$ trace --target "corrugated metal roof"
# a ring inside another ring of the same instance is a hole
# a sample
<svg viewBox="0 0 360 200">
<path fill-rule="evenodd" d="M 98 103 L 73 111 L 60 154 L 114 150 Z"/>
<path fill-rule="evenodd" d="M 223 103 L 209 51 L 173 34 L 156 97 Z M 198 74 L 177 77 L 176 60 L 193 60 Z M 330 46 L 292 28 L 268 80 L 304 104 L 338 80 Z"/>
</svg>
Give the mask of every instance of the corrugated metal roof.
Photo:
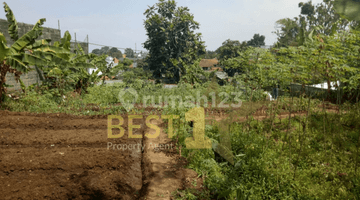
<svg viewBox="0 0 360 200">
<path fill-rule="evenodd" d="M 219 72 L 215 72 L 215 74 L 218 78 L 223 80 L 228 78 L 228 76 L 226 72 L 218 71 Z"/>
</svg>

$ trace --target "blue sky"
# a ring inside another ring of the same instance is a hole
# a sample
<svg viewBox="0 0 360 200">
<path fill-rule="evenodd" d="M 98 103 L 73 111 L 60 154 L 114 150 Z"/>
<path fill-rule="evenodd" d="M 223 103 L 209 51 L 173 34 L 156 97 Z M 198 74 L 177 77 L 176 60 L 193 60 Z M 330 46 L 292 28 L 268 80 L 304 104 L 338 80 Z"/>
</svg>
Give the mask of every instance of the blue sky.
<svg viewBox="0 0 360 200">
<path fill-rule="evenodd" d="M 84 41 L 88 34 L 90 43 L 112 46 L 123 48 L 130 48 L 135 49 L 135 42 L 137 50 L 145 50 L 142 45 L 147 39 L 146 32 L 143 25 L 145 18 L 143 14 L 148 7 L 156 4 L 159 0 L 95 0 L 64 0 L 60 1 L 48 0 L 10 0 L 6 2 L 13 11 L 18 22 L 33 24 L 40 18 L 47 18 L 43 27 L 58 28 L 58 20 L 60 20 L 61 35 L 68 29 L 73 39 L 75 31 L 77 40 Z M 194 16 L 195 21 L 200 22 L 200 27 L 197 31 L 203 34 L 203 39 L 208 50 L 215 50 L 227 39 L 243 41 L 251 39 L 254 34 L 258 33 L 265 36 L 265 41 L 266 45 L 272 45 L 276 40 L 276 35 L 272 33 L 275 29 L 275 23 L 278 19 L 285 18 L 292 18 L 298 16 L 300 12 L 298 5 L 299 2 L 305 2 L 308 0 L 206 0 L 177 0 L 177 6 L 186 6 Z M 6 19 L 3 7 L 0 11 L 0 18 Z M 97 48 L 101 48 L 100 46 L 90 45 L 90 50 Z M 315 5 L 323 0 L 312 0 Z"/>
</svg>

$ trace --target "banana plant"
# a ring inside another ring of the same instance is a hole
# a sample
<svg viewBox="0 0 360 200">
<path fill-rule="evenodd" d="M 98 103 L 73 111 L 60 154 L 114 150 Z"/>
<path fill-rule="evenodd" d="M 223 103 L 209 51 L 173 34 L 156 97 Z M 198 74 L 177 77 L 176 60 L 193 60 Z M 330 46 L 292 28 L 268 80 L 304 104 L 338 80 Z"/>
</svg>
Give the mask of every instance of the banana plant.
<svg viewBox="0 0 360 200">
<path fill-rule="evenodd" d="M 92 68 L 95 66 L 90 63 L 86 62 L 96 57 L 94 54 L 85 54 L 80 45 L 78 45 L 79 50 L 77 50 L 77 54 L 70 52 L 70 44 L 71 36 L 67 30 L 60 42 L 55 42 L 53 46 L 50 46 L 48 43 L 39 41 L 33 48 L 35 54 L 39 54 L 43 56 L 48 62 L 48 66 L 41 66 L 38 68 L 36 68 L 41 80 L 44 80 L 44 83 L 51 88 L 56 88 L 64 90 L 71 88 L 80 93 L 87 88 L 94 79 L 90 74 L 86 72 L 86 68 Z M 43 77 L 41 71 L 45 72 Z"/>
<path fill-rule="evenodd" d="M 14 43 L 11 47 L 7 47 L 7 42 L 4 35 L 0 31 L 0 104 L 4 98 L 5 94 L 7 90 L 5 89 L 10 85 L 6 85 L 6 76 L 7 72 L 14 73 L 16 80 L 19 80 L 21 74 L 26 73 L 32 70 L 29 66 L 34 65 L 46 65 L 47 61 L 40 57 L 31 53 L 31 47 L 35 42 L 35 41 L 42 33 L 43 27 L 41 27 L 46 20 L 47 19 L 42 18 L 34 25 L 33 29 L 25 34 L 19 38 L 18 31 L 18 25 L 14 15 L 12 11 L 8 5 L 4 1 L 4 7 L 6 14 L 7 20 L 9 24 L 8 32 L 10 36 Z"/>
</svg>

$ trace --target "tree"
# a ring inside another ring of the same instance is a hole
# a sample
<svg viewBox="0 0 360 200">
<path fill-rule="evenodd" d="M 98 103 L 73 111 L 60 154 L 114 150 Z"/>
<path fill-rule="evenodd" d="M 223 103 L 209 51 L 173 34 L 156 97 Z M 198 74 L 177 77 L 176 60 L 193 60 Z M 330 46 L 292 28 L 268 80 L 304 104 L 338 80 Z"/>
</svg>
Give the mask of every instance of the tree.
<svg viewBox="0 0 360 200">
<path fill-rule="evenodd" d="M 354 26 L 358 23 L 354 21 L 349 21 L 345 19 L 340 18 L 340 15 L 335 12 L 334 5 L 334 1 L 330 0 L 324 0 L 323 2 L 318 4 L 314 6 L 311 1 L 305 2 L 300 2 L 298 6 L 302 9 L 299 16 L 293 19 L 287 18 L 281 19 L 276 22 L 276 32 L 274 32 L 278 37 L 277 45 L 281 47 L 286 46 L 297 46 L 303 44 L 305 36 L 309 34 L 313 30 L 318 26 L 317 33 L 321 33 L 327 35 L 333 34 L 342 30 L 346 30 L 350 26 Z"/>
<path fill-rule="evenodd" d="M 100 55 L 104 55 L 107 54 L 110 48 L 107 46 L 103 47 L 100 49 Z"/>
<path fill-rule="evenodd" d="M 285 46 L 295 46 L 297 45 L 296 38 L 299 32 L 300 28 L 298 24 L 297 23 L 297 18 L 293 18 L 295 19 L 293 20 L 289 18 L 285 18 L 277 21 L 276 22 L 276 32 L 274 32 L 278 37 L 277 45 L 280 46 L 284 47 Z"/>
<path fill-rule="evenodd" d="M 263 35 L 260 36 L 259 34 L 254 34 L 253 38 L 249 41 L 247 43 L 248 47 L 249 46 L 259 47 L 265 45 L 265 36 Z"/>
<path fill-rule="evenodd" d="M 126 48 L 124 52 L 125 52 L 126 56 L 126 57 L 130 58 L 134 58 L 134 51 L 130 48 Z"/>
<path fill-rule="evenodd" d="M 217 56 L 220 61 L 220 62 L 227 59 L 237 57 L 239 56 L 239 52 L 245 50 L 247 46 L 247 44 L 245 41 L 241 43 L 237 40 L 233 40 L 227 39 L 229 40 L 224 41 L 220 47 L 214 52 L 216 52 L 218 56 Z"/>
<path fill-rule="evenodd" d="M 93 49 L 91 53 L 98 55 L 102 54 L 101 53 L 100 49 Z"/>
<path fill-rule="evenodd" d="M 207 50 L 206 49 L 206 53 L 202 55 L 201 54 L 201 58 L 206 59 L 212 59 L 216 58 L 217 55 L 215 51 Z"/>
<path fill-rule="evenodd" d="M 116 58 L 122 58 L 122 52 L 116 48 L 114 47 L 113 47 L 108 51 L 108 55 Z"/>
<path fill-rule="evenodd" d="M 360 22 L 360 0 L 335 0 L 334 3 L 334 7 L 337 12 L 340 16 L 349 20 L 354 20 L 358 22 Z M 360 23 L 357 23 L 358 26 L 360 25 Z M 356 28 L 360 29 L 360 27 L 359 27 Z"/>
<path fill-rule="evenodd" d="M 217 53 L 217 58 L 218 58 L 221 65 L 228 59 L 237 57 L 240 55 L 239 53 L 246 50 L 247 48 L 247 43 L 248 42 L 244 41 L 241 43 L 237 40 L 232 40 L 228 39 L 222 43 L 222 46 L 218 48 L 215 52 Z M 224 70 L 229 76 L 233 76 L 236 72 L 240 73 L 241 71 L 240 69 L 230 68 L 224 68 Z"/>
<path fill-rule="evenodd" d="M 144 45 L 144 47 L 150 52 L 147 60 L 149 67 L 153 72 L 154 78 L 161 79 L 163 75 L 173 79 L 175 83 L 180 81 L 180 76 L 188 73 L 183 65 L 184 64 L 190 64 L 194 62 L 201 51 L 205 51 L 205 48 L 201 39 L 201 33 L 194 33 L 195 29 L 199 29 L 199 23 L 194 20 L 194 16 L 189 13 L 189 9 L 186 7 L 177 7 L 175 0 L 159 0 L 159 3 L 150 7 L 145 12 L 146 19 L 144 23 L 148 38 Z M 186 53 L 190 53 L 193 49 L 196 52 L 187 57 Z M 179 60 L 179 62 L 172 62 L 173 59 Z"/>
<path fill-rule="evenodd" d="M 91 52 L 94 54 L 99 55 L 103 55 L 108 54 L 108 53 L 110 49 L 108 46 L 104 46 L 106 47 L 102 47 L 101 49 L 95 49 Z"/>
</svg>

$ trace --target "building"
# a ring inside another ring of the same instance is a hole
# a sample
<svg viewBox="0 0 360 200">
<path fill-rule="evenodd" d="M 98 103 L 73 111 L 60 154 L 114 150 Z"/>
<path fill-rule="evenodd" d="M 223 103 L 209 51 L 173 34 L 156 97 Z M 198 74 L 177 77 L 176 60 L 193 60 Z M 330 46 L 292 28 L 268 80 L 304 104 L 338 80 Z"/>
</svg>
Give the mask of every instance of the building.
<svg viewBox="0 0 360 200">
<path fill-rule="evenodd" d="M 218 60 L 216 58 L 214 59 L 202 59 L 199 64 L 201 68 L 205 71 L 215 71 L 217 69 L 222 71 L 222 69 L 219 64 Z"/>
</svg>

